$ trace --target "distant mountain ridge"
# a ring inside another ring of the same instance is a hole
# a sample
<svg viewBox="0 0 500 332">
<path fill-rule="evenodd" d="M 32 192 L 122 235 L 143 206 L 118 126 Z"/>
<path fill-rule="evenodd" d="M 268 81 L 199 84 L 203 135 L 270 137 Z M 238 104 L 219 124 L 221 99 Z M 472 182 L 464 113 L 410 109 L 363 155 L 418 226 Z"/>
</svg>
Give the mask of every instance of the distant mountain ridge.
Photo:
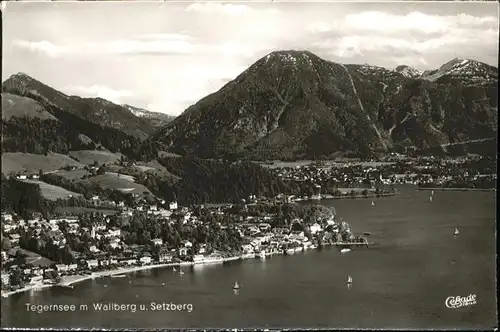
<svg viewBox="0 0 500 332">
<path fill-rule="evenodd" d="M 466 85 L 483 84 L 494 83 L 498 82 L 498 68 L 486 64 L 478 61 L 468 59 L 456 58 L 441 66 L 439 69 L 423 72 L 420 78 L 432 81 L 442 80 L 444 84 L 445 80 L 457 80 L 462 84 Z"/>
<path fill-rule="evenodd" d="M 102 98 L 83 98 L 76 96 L 69 96 L 23 73 L 18 73 L 11 76 L 2 83 L 2 93 L 11 93 L 9 94 L 30 98 L 39 102 L 43 101 L 74 115 L 97 124 L 104 125 L 121 130 L 129 134 L 142 139 L 146 138 L 155 131 L 155 127 L 149 121 L 136 116 L 127 108 Z"/>
<path fill-rule="evenodd" d="M 420 70 L 410 67 L 406 65 L 402 65 L 395 68 L 396 73 L 397 72 L 408 78 L 414 78 L 412 79 L 420 78 L 422 74 L 422 73 Z"/>
<path fill-rule="evenodd" d="M 218 91 L 203 98 L 153 135 L 149 141 L 162 143 L 176 153 L 208 157 L 235 156 L 260 159 L 313 158 L 328 156 L 341 151 L 359 152 L 363 154 L 405 147 L 421 149 L 438 148 L 442 151 L 450 143 L 496 136 L 498 115 L 497 110 L 498 70 L 494 67 L 472 60 L 455 59 L 434 71 L 421 73 L 404 65 L 393 70 L 367 65 L 345 65 L 323 60 L 309 51 L 273 51 L 259 60 Z"/>
<path fill-rule="evenodd" d="M 160 127 L 172 121 L 176 117 L 167 114 L 156 112 L 149 111 L 145 109 L 135 107 L 127 104 L 121 105 L 126 108 L 133 114 L 137 117 L 141 118 L 147 121 L 154 127 Z"/>
</svg>

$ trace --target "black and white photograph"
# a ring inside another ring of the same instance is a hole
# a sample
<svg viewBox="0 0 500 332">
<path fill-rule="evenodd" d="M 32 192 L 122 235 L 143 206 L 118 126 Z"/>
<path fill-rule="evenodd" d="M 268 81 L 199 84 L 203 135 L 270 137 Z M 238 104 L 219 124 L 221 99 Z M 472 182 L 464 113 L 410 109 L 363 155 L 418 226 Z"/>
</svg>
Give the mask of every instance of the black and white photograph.
<svg viewBox="0 0 500 332">
<path fill-rule="evenodd" d="M 493 330 L 497 328 L 496 208 L 498 111 L 499 5 L 496 1 L 424 2 L 322 2 L 260 1 L 2 1 L 1 180 L 1 329 L 275 329 Z"/>
</svg>

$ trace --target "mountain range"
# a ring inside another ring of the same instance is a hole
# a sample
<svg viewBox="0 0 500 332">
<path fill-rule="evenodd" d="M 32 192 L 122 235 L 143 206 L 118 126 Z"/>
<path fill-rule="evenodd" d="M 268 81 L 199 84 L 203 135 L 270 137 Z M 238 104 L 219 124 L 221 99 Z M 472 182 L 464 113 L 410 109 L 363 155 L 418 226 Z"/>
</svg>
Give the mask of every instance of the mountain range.
<svg viewBox="0 0 500 332">
<path fill-rule="evenodd" d="M 45 141 L 40 147 L 37 142 L 19 142 L 6 146 L 12 152 L 23 144 L 38 145 L 27 152 L 59 149 L 59 153 L 72 149 L 101 147 L 117 151 L 143 149 L 150 154 L 160 150 L 206 158 L 235 157 L 251 159 L 291 159 L 331 157 L 339 153 L 366 154 L 413 149 L 446 152 L 456 144 L 469 141 L 496 138 L 497 130 L 498 68 L 474 60 L 454 59 L 435 70 L 422 72 L 404 65 L 391 69 L 367 65 L 346 65 L 325 60 L 307 51 L 275 51 L 260 59 L 218 91 L 203 98 L 175 118 L 127 105 L 119 105 L 101 98 L 83 98 L 64 94 L 22 73 L 13 75 L 2 84 L 2 122 L 9 141 L 19 132 L 29 134 L 29 130 L 50 121 L 57 124 L 51 133 L 44 132 L 47 128 L 38 130 Z M 71 135 L 72 129 L 79 135 L 62 143 L 50 141 L 52 136 Z M 37 123 L 27 123 L 15 118 L 26 116 Z"/>
<path fill-rule="evenodd" d="M 102 98 L 83 98 L 76 96 L 69 96 L 23 73 L 18 73 L 8 78 L 2 85 L 2 107 L 18 108 L 21 101 L 18 97 L 15 103 L 12 96 L 20 96 L 25 103 L 30 100 L 37 103 L 37 106 L 31 103 L 33 107 L 40 108 L 42 102 L 79 117 L 93 123 L 103 125 L 120 130 L 126 133 L 142 139 L 146 138 L 154 132 L 157 127 L 165 124 L 172 120 L 173 117 L 160 113 L 151 112 L 127 105 L 119 105 Z M 15 115 L 21 115 L 24 111 L 18 111 Z"/>
<path fill-rule="evenodd" d="M 215 157 L 228 155 L 258 159 L 316 158 L 330 156 L 338 152 L 369 153 L 411 148 L 421 150 L 431 149 L 446 150 L 448 146 L 465 141 L 496 137 L 498 117 L 497 112 L 498 69 L 474 60 L 455 59 L 432 71 L 420 72 L 407 66 L 400 66 L 394 70 L 368 65 L 345 65 L 324 60 L 308 51 L 276 51 L 262 58 L 216 92 L 202 99 L 153 135 L 150 140 L 160 142 L 176 153 Z"/>
</svg>

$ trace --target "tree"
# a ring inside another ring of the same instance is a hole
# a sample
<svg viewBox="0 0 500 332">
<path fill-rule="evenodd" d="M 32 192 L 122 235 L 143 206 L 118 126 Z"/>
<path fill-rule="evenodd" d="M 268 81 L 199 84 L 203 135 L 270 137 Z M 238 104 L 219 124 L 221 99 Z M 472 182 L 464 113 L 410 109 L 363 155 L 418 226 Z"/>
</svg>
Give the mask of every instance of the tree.
<svg viewBox="0 0 500 332">
<path fill-rule="evenodd" d="M 12 247 L 11 243 L 10 242 L 7 238 L 3 238 L 1 246 L 2 248 L 2 250 L 7 251 L 11 249 Z"/>
<path fill-rule="evenodd" d="M 100 166 L 96 173 L 97 175 L 101 175 L 105 174 L 106 171 L 105 166 L 101 166 L 101 168 Z"/>
<path fill-rule="evenodd" d="M 22 274 L 20 269 L 16 269 L 10 274 L 9 279 L 9 281 L 11 285 L 16 286 L 21 284 L 22 282 Z"/>
</svg>

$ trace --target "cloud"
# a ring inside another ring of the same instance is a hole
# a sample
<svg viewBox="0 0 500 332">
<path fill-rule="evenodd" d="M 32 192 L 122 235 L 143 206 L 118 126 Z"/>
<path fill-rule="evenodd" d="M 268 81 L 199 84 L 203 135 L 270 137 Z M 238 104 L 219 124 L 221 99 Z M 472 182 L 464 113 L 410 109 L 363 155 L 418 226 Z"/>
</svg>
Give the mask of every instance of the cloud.
<svg viewBox="0 0 500 332">
<path fill-rule="evenodd" d="M 315 42 L 312 43 L 313 47 L 340 58 L 354 58 L 360 56 L 365 56 L 371 58 L 406 58 L 412 56 L 421 56 L 433 53 L 441 53 L 447 49 L 458 49 L 475 45 L 489 45 L 498 39 L 498 28 L 493 28 L 491 23 L 498 23 L 497 18 L 488 16 L 484 17 L 477 17 L 464 14 L 449 16 L 430 15 L 418 12 L 414 12 L 404 15 L 370 11 L 346 15 L 343 20 L 339 20 L 333 23 L 329 23 L 322 21 L 309 25 L 308 31 Z M 376 53 L 378 57 L 373 57 Z"/>
<path fill-rule="evenodd" d="M 37 41 L 15 40 L 12 46 L 22 49 L 43 54 L 50 57 L 59 57 L 65 54 L 110 54 L 127 55 L 142 54 L 151 55 L 184 54 L 191 53 L 195 50 L 195 46 L 190 42 L 193 38 L 188 35 L 180 34 L 168 34 L 159 33 L 155 34 L 149 34 L 137 36 L 125 39 L 118 39 L 100 43 L 92 42 L 73 45 L 57 45 L 51 42 L 45 41 Z"/>
<path fill-rule="evenodd" d="M 221 14 L 229 16 L 243 16 L 253 14 L 270 14 L 272 15 L 280 13 L 280 11 L 274 8 L 268 8 L 260 10 L 256 9 L 244 4 L 225 3 L 209 2 L 201 3 L 203 2 L 196 2 L 186 7 L 186 12 L 194 12 L 202 14 Z"/>
<path fill-rule="evenodd" d="M 109 50 L 109 52 L 115 54 L 148 54 L 152 55 L 156 54 L 160 55 L 171 54 L 183 54 L 192 53 L 195 49 L 194 45 L 189 42 L 182 40 L 161 39 L 144 41 L 144 40 L 123 39 L 112 41 L 104 46 Z"/>
<path fill-rule="evenodd" d="M 140 35 L 136 37 L 137 39 L 150 40 L 184 40 L 184 41 L 193 39 L 193 37 L 189 35 L 180 33 L 153 33 L 149 34 L 146 34 Z"/>
<path fill-rule="evenodd" d="M 12 46 L 22 49 L 28 50 L 32 52 L 41 53 L 49 57 L 58 57 L 64 54 L 68 53 L 69 49 L 67 47 L 56 45 L 50 42 L 46 41 L 35 41 L 17 40 L 13 40 Z"/>
<path fill-rule="evenodd" d="M 369 11 L 359 13 L 346 15 L 343 20 L 330 23 L 322 21 L 313 23 L 309 27 L 309 31 L 318 33 L 346 29 L 353 31 L 365 31 L 387 34 L 392 34 L 412 32 L 431 34 L 448 32 L 457 28 L 484 27 L 495 27 L 498 23 L 498 19 L 492 16 L 478 17 L 466 14 L 461 14 L 453 16 L 449 16 L 431 15 L 415 11 L 404 15 L 400 15 L 383 12 L 373 11 Z"/>
<path fill-rule="evenodd" d="M 237 15 L 244 15 L 254 11 L 252 8 L 246 5 L 240 4 L 233 4 L 227 3 L 229 4 L 217 3 L 197 3 L 190 4 L 186 9 L 186 11 L 191 12 L 196 12 L 204 14 L 214 14 Z"/>
<path fill-rule="evenodd" d="M 122 98 L 127 97 L 133 97 L 133 92 L 126 90 L 116 90 L 105 86 L 97 85 L 93 85 L 91 86 L 69 86 L 63 89 L 67 92 L 71 94 L 75 94 L 79 96 L 88 97 L 100 97 L 118 104 L 122 103 Z"/>
</svg>

